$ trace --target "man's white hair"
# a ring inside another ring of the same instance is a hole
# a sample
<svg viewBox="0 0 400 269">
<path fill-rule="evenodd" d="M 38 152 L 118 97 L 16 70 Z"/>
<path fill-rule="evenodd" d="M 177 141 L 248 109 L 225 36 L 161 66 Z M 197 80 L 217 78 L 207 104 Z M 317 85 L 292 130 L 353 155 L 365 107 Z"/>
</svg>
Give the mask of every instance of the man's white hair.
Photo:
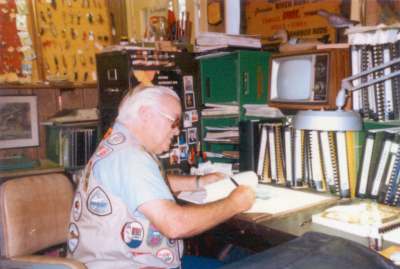
<svg viewBox="0 0 400 269">
<path fill-rule="evenodd" d="M 118 113 L 117 120 L 121 122 L 127 122 L 131 121 L 139 116 L 139 109 L 144 106 L 154 107 L 158 107 L 161 105 L 163 97 L 167 95 L 174 97 L 180 103 L 180 99 L 176 92 L 169 88 L 161 86 L 150 86 L 146 87 L 135 88 L 124 97 L 120 104 Z"/>
</svg>

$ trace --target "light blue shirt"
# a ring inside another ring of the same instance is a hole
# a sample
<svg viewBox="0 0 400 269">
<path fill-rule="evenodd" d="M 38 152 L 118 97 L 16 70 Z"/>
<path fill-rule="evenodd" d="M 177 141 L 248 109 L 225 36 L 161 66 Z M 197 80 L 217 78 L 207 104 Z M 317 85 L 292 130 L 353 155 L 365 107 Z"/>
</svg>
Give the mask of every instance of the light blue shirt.
<svg viewBox="0 0 400 269">
<path fill-rule="evenodd" d="M 137 214 L 137 208 L 141 205 L 149 201 L 162 199 L 169 200 L 174 200 L 173 196 L 162 175 L 155 156 L 153 157 L 140 146 L 131 133 L 120 123 L 116 123 L 110 136 L 102 141 L 100 146 L 106 147 L 108 153 L 98 159 L 94 163 L 93 172 L 96 179 L 103 187 L 114 195 L 120 198 L 127 206 L 132 214 Z"/>
</svg>

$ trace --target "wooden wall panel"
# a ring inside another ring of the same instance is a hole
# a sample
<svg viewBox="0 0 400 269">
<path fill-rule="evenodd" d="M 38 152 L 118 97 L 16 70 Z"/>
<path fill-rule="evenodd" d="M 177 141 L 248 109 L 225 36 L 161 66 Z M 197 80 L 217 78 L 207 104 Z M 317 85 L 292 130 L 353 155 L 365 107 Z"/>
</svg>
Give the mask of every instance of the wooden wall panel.
<svg viewBox="0 0 400 269">
<path fill-rule="evenodd" d="M 85 89 L 83 92 L 83 98 L 85 106 L 86 107 L 98 107 L 99 93 L 98 89 L 94 88 L 91 89 Z"/>
</svg>

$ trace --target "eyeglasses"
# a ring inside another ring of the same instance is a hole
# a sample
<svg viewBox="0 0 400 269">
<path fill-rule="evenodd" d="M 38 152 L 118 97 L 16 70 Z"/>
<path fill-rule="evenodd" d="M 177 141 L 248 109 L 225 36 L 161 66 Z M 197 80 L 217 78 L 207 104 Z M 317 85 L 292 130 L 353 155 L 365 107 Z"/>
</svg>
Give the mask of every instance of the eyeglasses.
<svg viewBox="0 0 400 269">
<path fill-rule="evenodd" d="M 177 118 L 172 117 L 172 116 L 157 109 L 157 111 L 160 115 L 164 116 L 164 117 L 172 122 L 171 127 L 171 129 L 180 128 L 180 121 L 181 121 L 179 117 Z"/>
</svg>

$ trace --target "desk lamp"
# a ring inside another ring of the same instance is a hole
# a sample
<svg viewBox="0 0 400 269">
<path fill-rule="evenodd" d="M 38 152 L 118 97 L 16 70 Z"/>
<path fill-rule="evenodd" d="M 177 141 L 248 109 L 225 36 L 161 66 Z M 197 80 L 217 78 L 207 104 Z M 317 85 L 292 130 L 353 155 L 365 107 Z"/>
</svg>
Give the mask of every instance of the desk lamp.
<svg viewBox="0 0 400 269">
<path fill-rule="evenodd" d="M 400 63 L 400 58 L 396 58 L 396 59 L 346 78 L 342 80 L 341 87 L 336 97 L 336 105 L 338 109 L 334 111 L 326 111 L 322 110 L 318 111 L 314 111 L 310 110 L 306 111 L 299 111 L 293 119 L 293 126 L 297 129 L 329 131 L 357 131 L 362 129 L 362 120 L 360 114 L 354 111 L 344 111 L 343 108 L 349 93 L 355 91 L 365 89 L 367 87 L 372 85 L 400 75 L 400 70 L 383 76 L 379 78 L 370 80 L 354 87 L 351 82 L 364 76 L 368 75 L 381 69 L 387 68 Z"/>
</svg>

